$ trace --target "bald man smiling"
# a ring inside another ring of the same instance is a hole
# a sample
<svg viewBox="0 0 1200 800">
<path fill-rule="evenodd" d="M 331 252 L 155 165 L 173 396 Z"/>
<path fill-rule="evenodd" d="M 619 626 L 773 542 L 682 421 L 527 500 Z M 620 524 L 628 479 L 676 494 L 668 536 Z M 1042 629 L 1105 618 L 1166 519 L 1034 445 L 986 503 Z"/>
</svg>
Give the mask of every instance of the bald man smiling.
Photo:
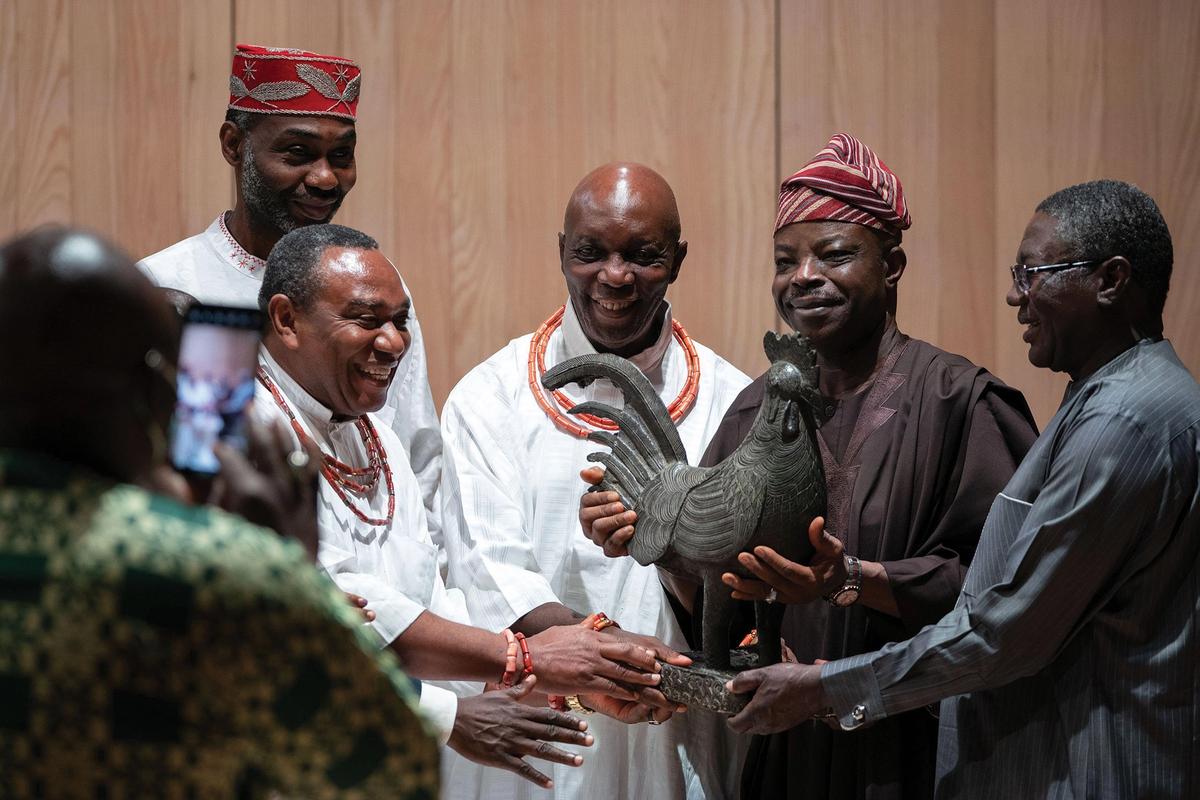
<svg viewBox="0 0 1200 800">
<path fill-rule="evenodd" d="M 687 253 L 674 194 L 663 177 L 643 165 L 618 163 L 596 168 L 579 183 L 568 201 L 557 250 L 569 300 L 533 333 L 515 339 L 465 377 L 452 392 L 443 410 L 444 473 L 442 487 L 451 584 L 464 589 L 473 624 L 490 629 L 522 631 L 527 635 L 601 611 L 621 625 L 603 633 L 681 648 L 686 644 L 655 569 L 627 559 L 609 559 L 580 534 L 576 518 L 581 484 L 577 473 L 595 446 L 585 439 L 592 426 L 566 412 L 576 401 L 593 400 L 622 406 L 620 395 L 607 380 L 549 395 L 538 382 L 545 368 L 584 353 L 609 352 L 628 358 L 644 372 L 667 405 L 675 407 L 674 419 L 691 460 L 698 459 L 732 400 L 749 381 L 745 375 L 690 337 L 673 317 L 665 294 L 679 275 Z M 555 769 L 555 797 L 662 798 L 733 796 L 740 751 L 717 717 L 695 709 L 667 720 L 672 710 L 587 696 L 566 699 L 578 713 L 601 712 L 589 718 L 597 742 L 580 769 Z M 444 764 L 447 797 L 530 797 L 534 794 L 502 774 L 487 774 L 458 758 Z"/>
</svg>

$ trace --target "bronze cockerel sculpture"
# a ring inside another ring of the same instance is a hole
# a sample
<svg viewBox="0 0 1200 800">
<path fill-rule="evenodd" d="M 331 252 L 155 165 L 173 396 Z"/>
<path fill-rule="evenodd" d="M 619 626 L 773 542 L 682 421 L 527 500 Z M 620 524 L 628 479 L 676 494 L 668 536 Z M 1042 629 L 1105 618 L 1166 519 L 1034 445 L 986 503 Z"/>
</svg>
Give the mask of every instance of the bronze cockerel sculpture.
<svg viewBox="0 0 1200 800">
<path fill-rule="evenodd" d="M 632 556 L 643 565 L 655 563 L 671 571 L 702 579 L 704 585 L 703 654 L 708 668 L 730 669 L 729 631 L 734 609 L 731 591 L 719 579 L 724 571 L 752 577 L 737 561 L 737 554 L 763 544 L 794 561 L 805 562 L 813 555 L 806 530 L 814 517 L 824 513 L 826 501 L 824 476 L 816 440 L 816 411 L 820 406 L 814 351 L 803 337 L 767 332 L 763 346 L 772 364 L 767 374 L 764 401 L 750 431 L 734 453 L 715 467 L 699 468 L 688 465 L 684 447 L 665 406 L 645 376 L 627 360 L 611 354 L 591 354 L 567 360 L 545 373 L 541 383 L 551 391 L 574 382 L 583 386 L 600 377 L 614 382 L 626 399 L 622 409 L 587 401 L 569 410 L 612 420 L 619 426 L 619 432 L 593 431 L 589 439 L 608 446 L 612 452 L 591 453 L 588 458 L 606 466 L 605 478 L 594 490 L 617 491 L 625 507 L 638 512 L 636 533 L 627 546 Z M 780 606 L 756 603 L 760 666 L 780 662 Z"/>
</svg>

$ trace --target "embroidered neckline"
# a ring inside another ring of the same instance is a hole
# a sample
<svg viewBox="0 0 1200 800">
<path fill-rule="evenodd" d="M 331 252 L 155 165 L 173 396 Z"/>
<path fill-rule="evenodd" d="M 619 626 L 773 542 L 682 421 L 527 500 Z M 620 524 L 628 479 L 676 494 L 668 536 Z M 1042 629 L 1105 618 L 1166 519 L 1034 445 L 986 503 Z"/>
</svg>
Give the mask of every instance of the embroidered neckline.
<svg viewBox="0 0 1200 800">
<path fill-rule="evenodd" d="M 218 221 L 219 229 L 229 249 L 224 255 L 229 263 L 239 271 L 248 276 L 261 280 L 267 261 L 251 254 L 242 247 L 228 230 L 225 222 L 226 212 L 219 214 Z"/>
</svg>

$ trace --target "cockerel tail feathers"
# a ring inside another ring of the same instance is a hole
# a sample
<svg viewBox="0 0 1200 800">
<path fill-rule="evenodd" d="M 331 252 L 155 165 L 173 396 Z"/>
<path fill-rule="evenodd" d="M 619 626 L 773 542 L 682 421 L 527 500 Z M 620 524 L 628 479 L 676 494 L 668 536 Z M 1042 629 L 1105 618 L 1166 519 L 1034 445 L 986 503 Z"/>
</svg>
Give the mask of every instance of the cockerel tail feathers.
<svg viewBox="0 0 1200 800">
<path fill-rule="evenodd" d="M 619 458 L 610 453 L 596 452 L 587 456 L 588 461 L 602 464 L 605 468 L 605 475 L 600 484 L 601 488 L 617 492 L 620 496 L 622 503 L 632 508 L 633 498 L 639 497 L 644 485 L 633 476 Z"/>
<path fill-rule="evenodd" d="M 659 447 L 657 438 L 652 433 L 650 427 L 639 417 L 628 409 L 617 409 L 606 404 L 590 401 L 578 405 L 570 409 L 568 413 L 577 414 L 590 414 L 616 423 L 624 437 L 628 437 L 629 442 L 647 464 L 656 471 L 662 468 L 667 462 Z M 589 439 L 593 441 L 602 441 L 594 438 L 589 433 Z"/>
<path fill-rule="evenodd" d="M 638 495 L 641 489 L 653 476 L 658 471 L 659 467 L 651 468 L 636 449 L 623 438 L 607 431 L 595 431 L 589 434 L 589 440 L 609 446 L 614 455 L 620 458 L 638 483 L 637 490 Z"/>
<path fill-rule="evenodd" d="M 605 378 L 615 384 L 625 398 L 625 411 L 632 411 L 642 422 L 653 438 L 665 461 L 687 461 L 686 452 L 674 424 L 650 382 L 631 362 L 613 354 L 603 353 L 586 355 L 567 360 L 546 371 L 542 379 L 542 386 L 553 391 L 569 383 Z"/>
<path fill-rule="evenodd" d="M 671 543 L 677 517 L 687 491 L 677 491 L 699 477 L 675 474 L 697 471 L 687 465 L 686 453 L 673 420 L 649 381 L 631 362 L 611 354 L 590 354 L 563 362 L 545 373 L 541 382 L 546 389 L 554 390 L 570 383 L 585 385 L 598 378 L 609 379 L 624 396 L 625 404 L 621 409 L 596 401 L 584 402 L 568 410 L 573 415 L 588 414 L 617 423 L 617 433 L 600 430 L 589 432 L 589 440 L 608 446 L 612 452 L 589 453 L 587 460 L 605 465 L 606 472 L 598 488 L 617 492 L 625 506 L 638 512 L 637 533 L 629 542 L 630 555 L 641 564 L 648 565 L 663 557 Z M 661 493 L 664 478 L 672 491 Z"/>
</svg>

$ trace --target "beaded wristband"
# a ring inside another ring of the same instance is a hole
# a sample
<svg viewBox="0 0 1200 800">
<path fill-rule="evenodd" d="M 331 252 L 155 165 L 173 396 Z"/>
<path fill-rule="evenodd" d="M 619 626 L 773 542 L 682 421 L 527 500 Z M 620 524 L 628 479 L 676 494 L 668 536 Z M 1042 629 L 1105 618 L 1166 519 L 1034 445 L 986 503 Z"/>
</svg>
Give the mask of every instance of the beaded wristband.
<svg viewBox="0 0 1200 800">
<path fill-rule="evenodd" d="M 524 673 L 523 678 L 534 674 L 533 662 L 526 637 L 523 633 L 517 632 L 514 637 L 521 650 Z"/>
<path fill-rule="evenodd" d="M 596 612 L 585 618 L 580 624 L 585 627 L 589 627 L 593 630 L 598 632 L 610 627 L 615 627 L 620 628 L 619 624 L 607 617 L 604 612 Z"/>
<path fill-rule="evenodd" d="M 507 644 L 507 649 L 505 661 L 505 669 L 500 680 L 500 686 L 507 688 L 513 686 L 515 682 L 517 669 L 517 660 L 518 642 L 516 637 L 510 629 L 506 629 L 502 632 Z"/>
</svg>

